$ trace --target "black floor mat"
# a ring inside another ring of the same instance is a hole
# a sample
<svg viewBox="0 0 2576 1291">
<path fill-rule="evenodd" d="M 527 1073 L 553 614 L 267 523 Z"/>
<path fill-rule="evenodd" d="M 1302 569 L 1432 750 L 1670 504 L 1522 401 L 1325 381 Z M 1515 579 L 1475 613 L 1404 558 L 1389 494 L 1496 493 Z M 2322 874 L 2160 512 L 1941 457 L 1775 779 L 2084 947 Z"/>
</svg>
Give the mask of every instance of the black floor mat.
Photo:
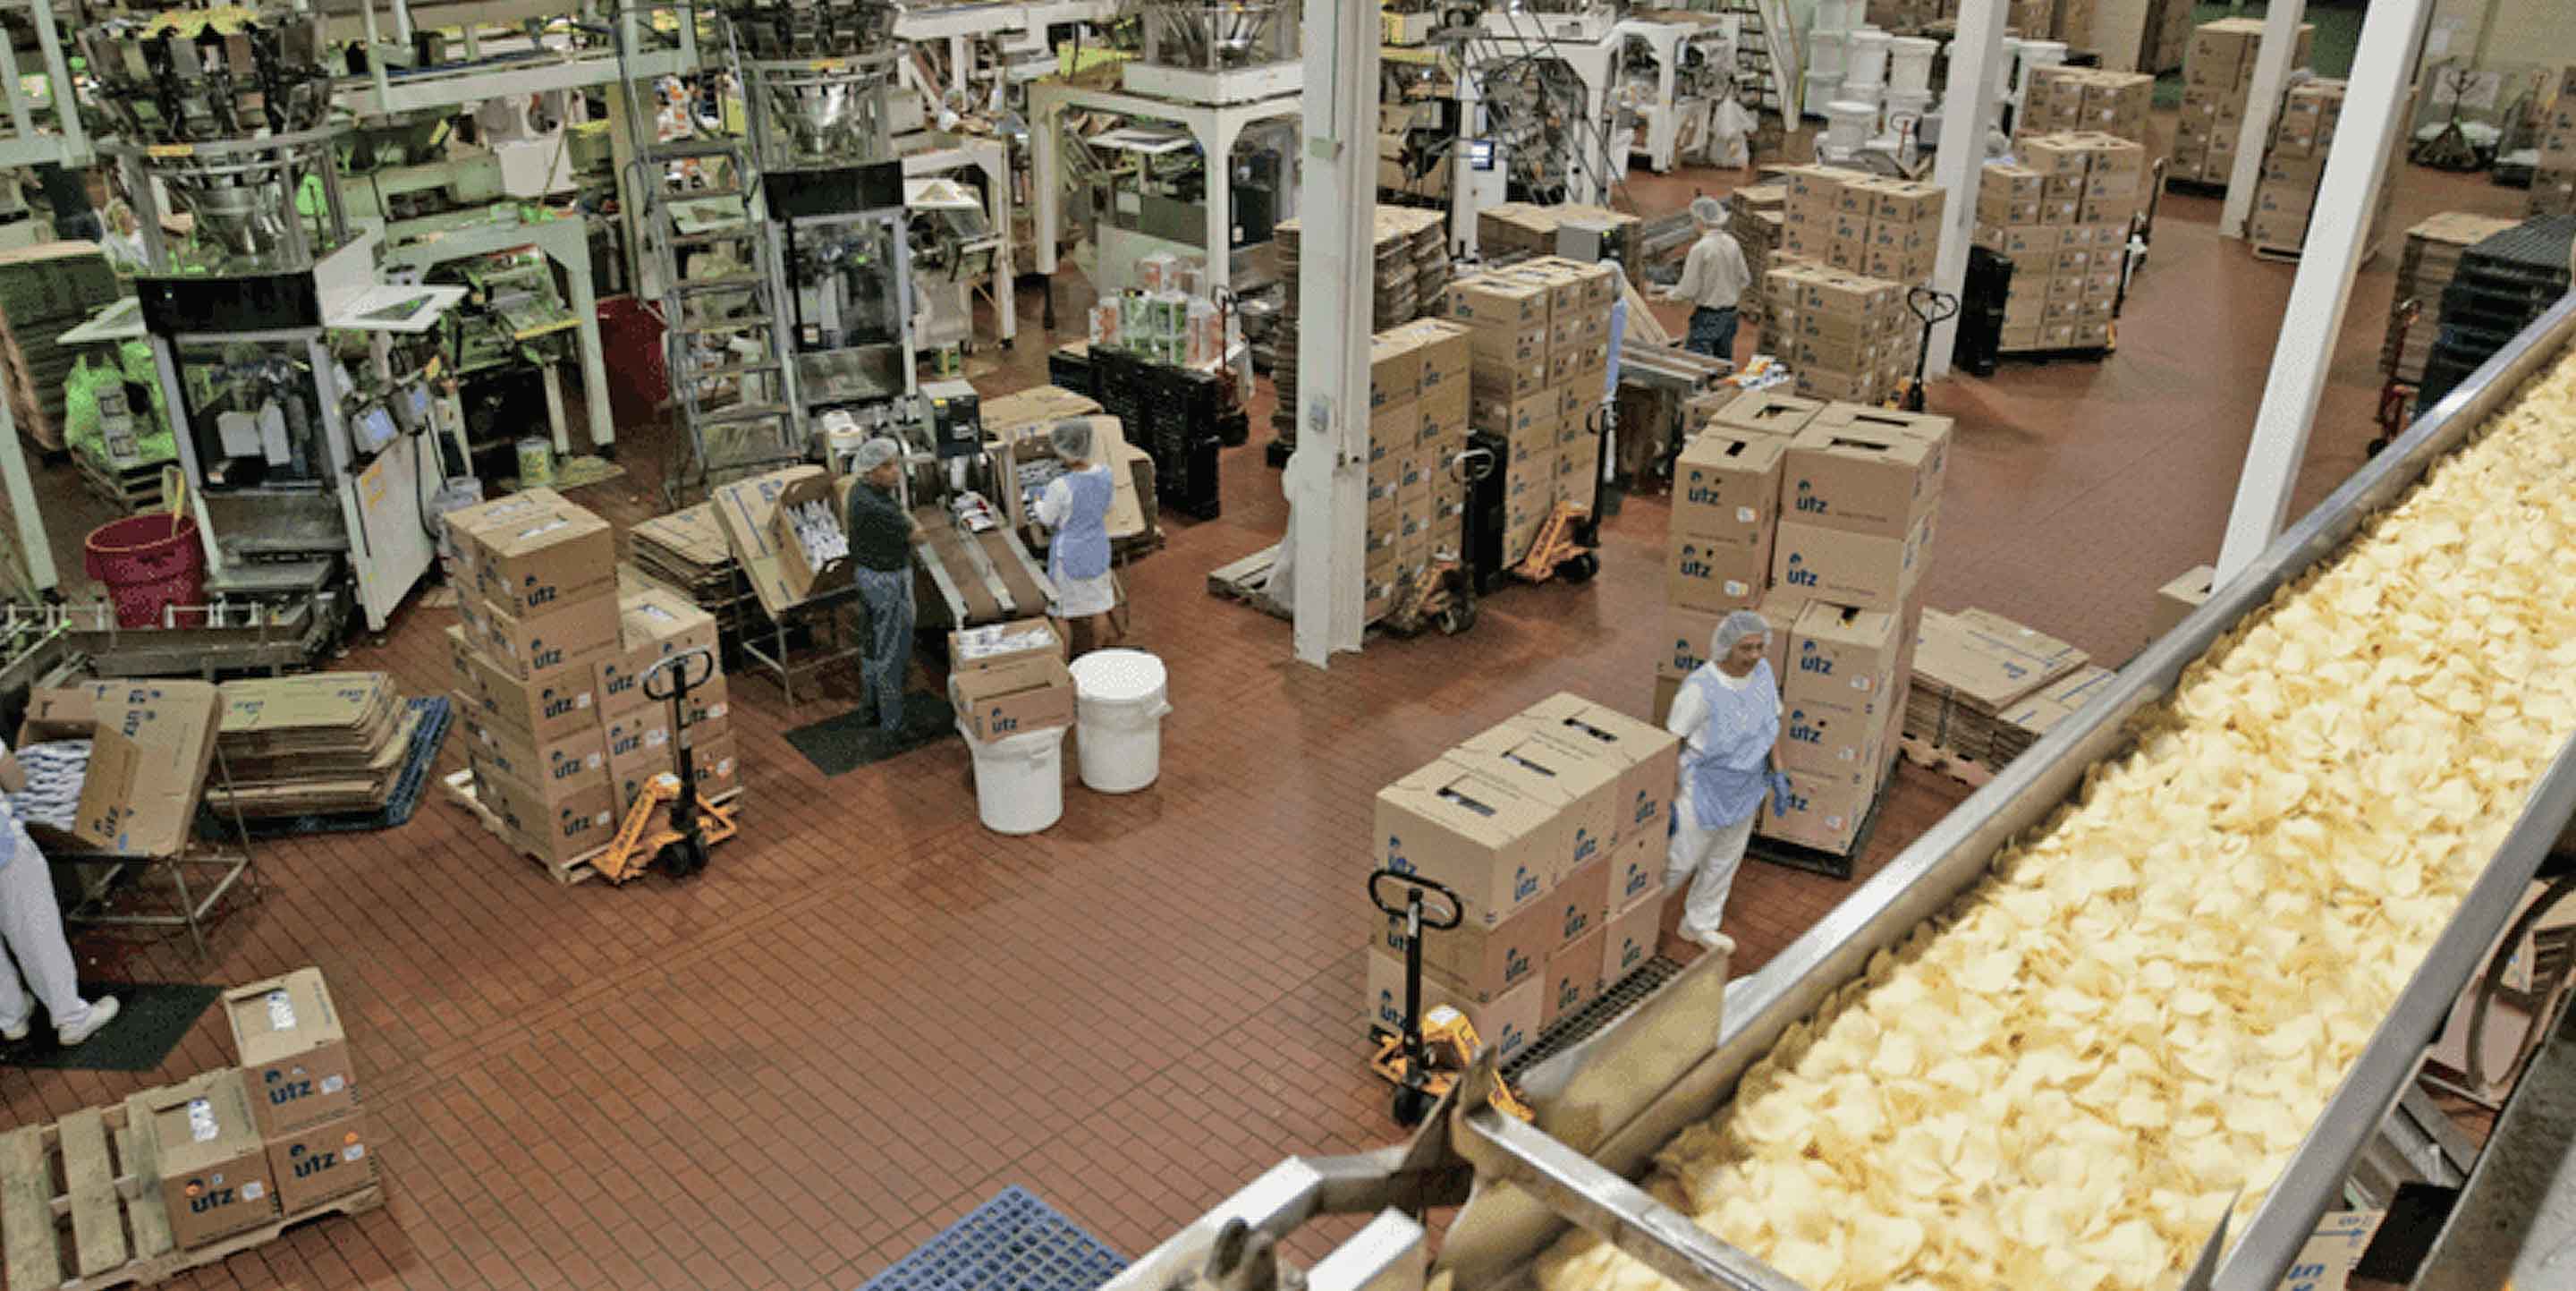
<svg viewBox="0 0 2576 1291">
<path fill-rule="evenodd" d="M 916 690 L 905 695 L 905 720 L 902 730 L 892 737 L 881 731 L 865 707 L 785 732 L 785 738 L 827 776 L 838 775 L 913 750 L 955 732 L 954 711 L 943 697 Z"/>
<path fill-rule="evenodd" d="M 70 1070 L 139 1072 L 155 1070 L 186 1035 L 203 1012 L 222 995 L 222 987 L 182 983 L 128 983 L 82 982 L 85 998 L 112 996 L 120 1002 L 118 1016 L 76 1048 L 62 1048 L 55 1040 L 52 1024 L 39 1008 L 30 1038 L 17 1044 L 0 1044 L 0 1066 Z"/>
</svg>

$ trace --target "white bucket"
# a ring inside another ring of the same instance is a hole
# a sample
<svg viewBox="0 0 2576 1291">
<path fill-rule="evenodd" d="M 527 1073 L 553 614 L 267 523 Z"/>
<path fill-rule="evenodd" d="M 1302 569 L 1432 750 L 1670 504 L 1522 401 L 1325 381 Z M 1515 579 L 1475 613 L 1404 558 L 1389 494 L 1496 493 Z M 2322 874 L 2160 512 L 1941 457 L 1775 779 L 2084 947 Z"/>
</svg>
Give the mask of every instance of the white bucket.
<svg viewBox="0 0 2576 1291">
<path fill-rule="evenodd" d="M 1864 28 L 1852 33 L 1844 79 L 1847 85 L 1880 85 L 1885 83 L 1889 58 L 1891 37 L 1886 31 Z"/>
<path fill-rule="evenodd" d="M 1875 114 L 1883 97 L 1883 86 L 1875 84 L 1863 84 L 1847 81 L 1838 88 L 1833 97 L 1834 101 L 1870 108 Z M 1830 116 L 1830 104 L 1827 112 Z"/>
<path fill-rule="evenodd" d="M 1890 59 L 1887 85 L 1891 94 L 1928 94 L 1933 66 L 1939 43 L 1929 38 L 1899 37 L 1890 41 Z"/>
<path fill-rule="evenodd" d="M 1847 63 L 1847 35 L 1843 32 L 1818 30 L 1809 35 L 1809 74 L 1812 79 L 1838 83 L 1843 77 Z"/>
<path fill-rule="evenodd" d="M 1838 100 L 1826 105 L 1827 130 L 1818 143 L 1819 149 L 1831 149 L 1838 153 L 1848 153 L 1862 148 L 1876 129 L 1878 113 L 1875 105 Z"/>
<path fill-rule="evenodd" d="M 1167 673 L 1160 659 L 1149 653 L 1125 648 L 1090 651 L 1069 665 L 1076 688 L 1079 772 L 1084 785 L 1102 794 L 1135 792 L 1152 784 L 1159 776 L 1160 720 L 1172 710 L 1166 701 Z"/>
<path fill-rule="evenodd" d="M 1885 95 L 1884 107 L 1891 126 L 1900 115 L 1920 122 L 1930 109 L 1935 97 L 1929 92 L 1906 92 L 1891 88 Z"/>
<path fill-rule="evenodd" d="M 1055 727 L 982 741 L 960 723 L 959 729 L 972 753 L 980 819 L 989 830 L 1006 835 L 1034 834 L 1053 826 L 1062 816 L 1062 742 L 1067 728 Z"/>
<path fill-rule="evenodd" d="M 1816 0 L 1811 26 L 1811 38 L 1815 33 L 1847 31 L 1859 27 L 1864 20 L 1867 0 Z"/>
</svg>

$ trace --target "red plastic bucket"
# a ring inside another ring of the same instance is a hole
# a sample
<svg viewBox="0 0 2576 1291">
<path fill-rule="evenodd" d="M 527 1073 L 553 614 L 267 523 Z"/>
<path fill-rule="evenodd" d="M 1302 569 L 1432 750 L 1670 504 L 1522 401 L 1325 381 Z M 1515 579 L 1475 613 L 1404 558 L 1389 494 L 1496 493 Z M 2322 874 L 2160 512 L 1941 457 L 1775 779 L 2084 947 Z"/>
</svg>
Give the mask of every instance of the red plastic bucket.
<svg viewBox="0 0 2576 1291">
<path fill-rule="evenodd" d="M 662 321 L 633 297 L 616 297 L 602 301 L 597 312 L 602 346 L 609 373 L 609 390 L 613 425 L 619 429 L 650 424 L 658 419 L 661 402 L 669 396 Z"/>
<path fill-rule="evenodd" d="M 194 518 L 183 514 L 175 521 L 167 514 L 145 514 L 122 519 L 93 530 L 84 542 L 86 571 L 108 588 L 121 628 L 153 628 L 161 626 L 165 606 L 201 606 L 204 601 L 205 560 Z M 202 615 L 182 615 L 180 625 L 193 626 Z"/>
</svg>

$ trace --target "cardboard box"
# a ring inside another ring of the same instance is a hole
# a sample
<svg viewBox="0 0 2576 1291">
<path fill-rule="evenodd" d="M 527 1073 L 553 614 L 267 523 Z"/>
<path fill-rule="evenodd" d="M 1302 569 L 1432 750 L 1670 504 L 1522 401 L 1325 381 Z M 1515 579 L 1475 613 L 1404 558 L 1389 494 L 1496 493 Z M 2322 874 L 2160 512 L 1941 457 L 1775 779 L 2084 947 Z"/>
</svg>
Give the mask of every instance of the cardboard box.
<svg viewBox="0 0 2576 1291">
<path fill-rule="evenodd" d="M 515 677 L 481 652 L 467 648 L 457 660 L 465 674 L 452 696 L 465 710 L 488 724 L 510 727 L 529 745 L 538 745 L 598 727 L 602 721 L 597 667 L 572 666 L 540 672 L 525 680 Z"/>
<path fill-rule="evenodd" d="M 672 734 L 668 714 L 650 707 L 618 716 L 604 728 L 603 748 L 608 775 L 618 784 L 642 783 L 652 776 L 675 768 Z M 621 810 L 627 803 L 621 795 Z"/>
<path fill-rule="evenodd" d="M 1661 838 L 1676 783 L 1679 740 L 1657 726 L 1570 693 L 1561 692 L 1524 709 L 1518 717 L 1553 734 L 1561 742 L 1613 761 L 1623 767 L 1615 800 L 1621 804 L 1614 843 L 1642 832 Z"/>
<path fill-rule="evenodd" d="M 1564 877 L 1540 907 L 1550 913 L 1550 929 L 1556 940 L 1551 950 L 1571 943 L 1606 926 L 1610 909 L 1611 854 L 1605 852 L 1575 869 Z"/>
<path fill-rule="evenodd" d="M 1697 609 L 1689 606 L 1668 604 L 1663 611 L 1665 630 L 1655 669 L 1658 675 L 1677 679 L 1685 678 L 1707 661 L 1707 648 L 1716 628 L 1730 611 Z"/>
<path fill-rule="evenodd" d="M 1601 972 L 1604 990 L 1613 987 L 1655 957 L 1659 947 L 1661 923 L 1664 907 L 1659 886 L 1652 895 L 1655 899 L 1642 900 L 1623 912 L 1614 914 L 1606 927 Z"/>
<path fill-rule="evenodd" d="M 1788 666 L 1781 680 L 1784 702 L 1858 715 L 1876 715 L 1901 698 L 1901 688 L 1894 685 L 1899 657 L 1906 642 L 1899 612 L 1857 609 L 1821 601 L 1809 602 L 1789 629 Z"/>
<path fill-rule="evenodd" d="M 1697 535 L 1677 532 L 1670 535 L 1666 545 L 1665 583 L 1667 604 L 1718 613 L 1753 606 L 1762 597 L 1769 567 L 1762 548 L 1711 540 Z"/>
<path fill-rule="evenodd" d="M 1805 525 L 1879 537 L 1900 537 L 1911 532 L 1937 507 L 1944 473 L 1944 454 L 1939 443 L 1874 423 L 1811 424 L 1787 446 L 1783 460 L 1781 515 Z"/>
<path fill-rule="evenodd" d="M 969 671 L 1029 657 L 1050 656 L 1064 660 L 1068 646 L 1063 633 L 1052 618 L 1034 617 L 949 632 L 948 639 L 951 670 Z"/>
<path fill-rule="evenodd" d="M 1491 928 L 1470 924 L 1443 931 L 1426 930 L 1423 935 L 1423 962 L 1426 968 L 1438 972 L 1457 997 L 1483 1004 L 1540 978 L 1546 956 L 1563 942 L 1554 925 L 1556 910 L 1551 902 L 1539 900 Z M 1401 960 L 1406 951 L 1403 918 L 1389 915 L 1381 923 L 1373 949 Z M 1405 890 L 1400 883 L 1387 883 L 1388 893 L 1401 902 Z M 1439 902 L 1436 894 L 1425 894 L 1426 906 Z"/>
<path fill-rule="evenodd" d="M 642 674 L 630 666 L 629 657 L 621 652 L 602 659 L 590 669 L 598 699 L 597 716 L 603 722 L 609 718 L 654 703 L 642 688 Z"/>
<path fill-rule="evenodd" d="M 1506 1059 L 1515 1055 L 1541 1032 L 1545 983 L 1534 979 L 1492 1001 L 1473 1002 L 1435 972 L 1426 970 L 1422 980 L 1422 1008 L 1452 1007 L 1467 1017 L 1481 1043 Z M 1373 946 L 1369 952 L 1366 987 L 1368 1025 L 1373 1032 L 1399 1034 L 1405 1018 L 1405 961 Z"/>
<path fill-rule="evenodd" d="M 1037 656 L 963 673 L 953 673 L 949 680 L 950 699 L 960 721 L 975 739 L 988 740 L 1070 725 L 1074 715 L 1074 686 L 1065 662 L 1050 656 Z"/>
<path fill-rule="evenodd" d="M 478 749 L 468 753 L 474 772 L 478 803 L 498 820 L 514 844 L 558 864 L 608 844 L 620 823 L 613 791 L 603 770 L 596 780 L 558 798 L 550 798 L 497 767 L 486 753 Z"/>
<path fill-rule="evenodd" d="M 1562 415 L 1562 398 L 1554 388 L 1542 387 L 1537 392 L 1505 402 L 1490 400 L 1479 400 L 1470 404 L 1469 425 L 1475 429 L 1510 436 L 1521 434 L 1540 424 L 1552 422 Z"/>
<path fill-rule="evenodd" d="M 833 479 L 825 474 L 800 475 L 784 483 L 776 499 L 770 522 L 780 575 L 788 591 L 800 602 L 848 585 L 851 580 L 851 563 L 847 555 L 824 558 L 808 548 L 790 518 L 792 509 L 816 507 L 829 519 L 832 530 L 845 538 L 845 512 Z"/>
<path fill-rule="evenodd" d="M 1476 766 L 1519 796 L 1551 806 L 1564 826 L 1560 852 L 1551 858 L 1545 881 L 1552 887 L 1564 884 L 1569 875 L 1606 855 L 1618 831 L 1620 772 L 1625 768 L 1534 724 L 1508 720 L 1462 742 L 1448 757 L 1463 764 Z"/>
<path fill-rule="evenodd" d="M 1592 931 L 1559 949 L 1548 957 L 1544 986 L 1547 994 L 1542 1008 L 1542 1028 L 1554 1025 L 1556 1021 L 1577 1011 L 1600 995 L 1603 986 L 1601 975 L 1607 927 L 1595 927 Z"/>
<path fill-rule="evenodd" d="M 324 1202 L 366 1188 L 376 1182 L 375 1162 L 369 1148 L 370 1126 L 363 1112 L 353 1111 L 343 1117 L 288 1134 L 270 1137 L 265 1149 L 270 1176 L 274 1181 L 282 1214 L 290 1218 Z"/>
<path fill-rule="evenodd" d="M 516 779 L 539 799 L 548 802 L 559 801 L 604 781 L 608 769 L 603 727 L 593 726 L 569 732 L 540 743 L 530 742 L 508 726 L 484 722 L 465 705 L 463 696 L 450 696 L 459 702 L 459 719 L 469 750 L 493 769 Z M 634 713 L 650 713 L 647 707 Z"/>
<path fill-rule="evenodd" d="M 1693 535 L 1706 541 L 1767 552 L 1780 496 L 1784 457 L 1793 440 L 1758 432 L 1735 434 L 1715 430 L 1689 440 L 1676 462 L 1670 527 L 1674 533 Z"/>
<path fill-rule="evenodd" d="M 1447 289 L 1447 317 L 1477 324 L 1494 324 L 1508 331 L 1517 331 L 1533 323 L 1543 325 L 1550 322 L 1550 295 L 1546 285 L 1506 275 L 1490 273 L 1454 280 Z"/>
<path fill-rule="evenodd" d="M 1824 406 L 1820 402 L 1770 391 L 1753 391 L 1738 395 L 1713 417 L 1712 426 L 1786 438 L 1795 436 Z"/>
<path fill-rule="evenodd" d="M 91 738 L 97 724 L 97 706 L 102 694 L 115 688 L 116 683 L 91 682 L 31 690 L 26 711 L 14 742 L 14 748 L 50 741 Z"/>
<path fill-rule="evenodd" d="M 734 556 L 765 611 L 774 616 L 796 607 L 803 602 L 788 583 L 773 525 L 779 497 L 790 482 L 809 477 L 821 478 L 826 474 L 821 466 L 798 466 L 718 486 L 711 491 L 710 502 Z"/>
<path fill-rule="evenodd" d="M 1877 766 L 1863 770 L 1827 772 L 1790 767 L 1782 769 L 1790 782 L 1785 811 L 1774 806 L 1771 796 L 1766 794 L 1755 829 L 1760 836 L 1840 854 L 1848 852 L 1876 794 Z"/>
<path fill-rule="evenodd" d="M 2213 589 L 2215 573 L 2213 566 L 2203 565 L 2182 574 L 2159 589 L 2150 628 L 2150 640 L 2160 638 L 2176 628 L 2205 602 Z"/>
<path fill-rule="evenodd" d="M 495 520 L 470 531 L 476 597 L 496 611 L 527 619 L 538 618 L 590 595 L 606 595 L 614 584 L 616 559 L 613 529 L 596 515 L 569 503 L 517 513 L 506 522 Z"/>
<path fill-rule="evenodd" d="M 1919 578 L 1935 521 L 1927 515 L 1907 537 L 1895 538 L 1825 528 L 1796 520 L 1783 520 L 1776 540 L 1771 577 L 1776 586 L 1809 598 L 1862 609 L 1899 611 Z"/>
<path fill-rule="evenodd" d="M 618 598 L 610 595 L 584 596 L 539 618 L 526 621 L 490 608 L 461 601 L 459 609 L 470 633 L 479 633 L 481 650 L 500 670 L 523 682 L 544 673 L 575 668 L 590 668 L 619 650 Z"/>
<path fill-rule="evenodd" d="M 341 1020 L 320 969 L 309 967 L 225 991 L 222 1000 L 246 1089 L 261 1091 L 252 1098 L 253 1122 L 264 1137 L 275 1138 L 348 1114 L 357 1107 L 358 1083 Z"/>
<path fill-rule="evenodd" d="M 90 849 L 119 856 L 164 857 L 179 856 L 189 842 L 215 750 L 222 706 L 217 688 L 210 683 L 186 681 L 145 681 L 103 685 L 93 693 L 95 717 L 91 758 L 78 803 L 73 835 Z"/>
<path fill-rule="evenodd" d="M 1607 894 L 1613 916 L 1633 909 L 1639 903 L 1660 899 L 1670 840 L 1663 834 L 1633 830 L 1614 847 L 1610 860 Z"/>
<path fill-rule="evenodd" d="M 1376 797 L 1374 811 L 1378 866 L 1442 881 L 1460 896 L 1467 925 L 1492 928 L 1538 901 L 1546 891 L 1559 859 L 1569 852 L 1570 823 L 1560 815 L 1560 805 L 1526 799 L 1485 767 L 1442 757 L 1386 786 Z"/>
<path fill-rule="evenodd" d="M 1817 706 L 1811 699 L 1787 699 L 1774 749 L 1775 761 L 1785 770 L 1831 775 L 1878 766 L 1884 749 L 1881 736 L 1886 726 L 1884 709 L 1864 713 Z"/>
<path fill-rule="evenodd" d="M 129 1100 L 129 1107 L 150 1119 L 136 1132 L 151 1135 L 157 1151 L 158 1179 L 142 1181 L 159 1188 L 174 1244 L 182 1251 L 201 1247 L 233 1234 L 272 1222 L 279 1210 L 263 1142 L 241 1071 L 227 1066 L 173 1086 L 149 1090 Z"/>
<path fill-rule="evenodd" d="M 1423 368 L 1419 339 L 1402 329 L 1394 329 L 1376 334 L 1372 341 L 1370 364 L 1370 405 L 1372 409 L 1410 402 L 1419 395 Z"/>
</svg>

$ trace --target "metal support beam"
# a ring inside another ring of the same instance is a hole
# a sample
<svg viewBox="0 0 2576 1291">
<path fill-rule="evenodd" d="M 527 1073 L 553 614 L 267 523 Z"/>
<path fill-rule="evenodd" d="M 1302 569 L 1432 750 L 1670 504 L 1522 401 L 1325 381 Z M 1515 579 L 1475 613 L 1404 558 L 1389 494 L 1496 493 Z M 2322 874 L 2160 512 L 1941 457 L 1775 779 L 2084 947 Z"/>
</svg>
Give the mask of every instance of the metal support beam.
<svg viewBox="0 0 2576 1291">
<path fill-rule="evenodd" d="M 1933 281 L 1934 289 L 1957 296 L 1962 290 L 1976 216 L 1976 194 L 1986 153 L 1986 143 L 1997 113 L 1996 97 L 1990 88 L 2001 73 L 2008 6 L 2005 0 L 1962 0 L 1949 71 L 1951 89 L 1943 111 L 1934 178 L 1947 192 Z M 1956 342 L 1957 314 L 1932 327 L 1925 376 L 1932 379 L 1948 374 Z"/>
<path fill-rule="evenodd" d="M 2378 0 L 2367 12 L 2334 142 L 2324 171 L 2216 571 L 2221 586 L 2251 565 L 2283 527 L 2356 272 L 2364 258 L 2377 195 L 2404 121 L 2417 45 L 2431 0 Z M 2250 191 L 2240 157 L 2239 189 Z"/>
<path fill-rule="evenodd" d="M 2220 224 L 2222 236 L 2244 237 L 2264 157 L 2297 50 L 2297 32 L 2304 19 L 2305 0 L 2275 0 L 2267 8 L 2254 76 L 2249 91 Z M 2353 72 L 2357 82 L 2361 69 L 2357 56 Z"/>
<path fill-rule="evenodd" d="M 1333 652 L 1359 650 L 1363 628 L 1365 475 L 1369 436 L 1369 367 L 1372 310 L 1376 150 L 1381 22 L 1377 0 L 1304 0 L 1304 86 L 1299 313 L 1310 325 L 1300 328 L 1297 447 L 1283 474 L 1292 515 L 1284 546 L 1293 582 L 1294 644 L 1299 660 L 1324 668 Z"/>
</svg>

